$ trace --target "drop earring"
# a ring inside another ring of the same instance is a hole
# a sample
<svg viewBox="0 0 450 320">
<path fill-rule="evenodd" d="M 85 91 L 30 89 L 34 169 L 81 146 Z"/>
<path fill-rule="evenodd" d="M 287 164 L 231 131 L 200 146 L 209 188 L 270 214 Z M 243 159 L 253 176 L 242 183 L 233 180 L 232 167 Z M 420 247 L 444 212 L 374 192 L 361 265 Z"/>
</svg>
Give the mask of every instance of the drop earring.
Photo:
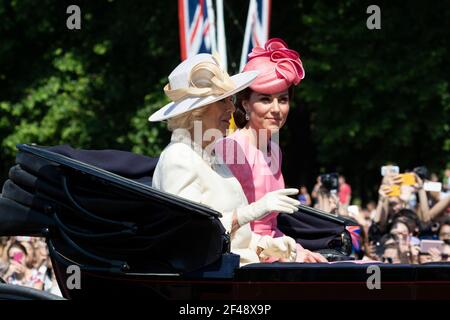
<svg viewBox="0 0 450 320">
<path fill-rule="evenodd" d="M 250 117 L 248 113 L 246 111 L 245 118 L 248 122 L 250 119 Z"/>
</svg>

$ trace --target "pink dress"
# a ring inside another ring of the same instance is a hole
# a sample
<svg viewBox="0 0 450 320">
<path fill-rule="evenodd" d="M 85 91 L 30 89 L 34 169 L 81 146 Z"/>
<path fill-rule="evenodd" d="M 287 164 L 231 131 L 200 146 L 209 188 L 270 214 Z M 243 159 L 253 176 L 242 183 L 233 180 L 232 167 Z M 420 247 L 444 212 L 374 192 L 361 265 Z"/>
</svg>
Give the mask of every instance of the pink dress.
<svg viewBox="0 0 450 320">
<path fill-rule="evenodd" d="M 279 146 L 275 143 L 271 141 L 266 151 L 262 151 L 251 144 L 249 137 L 240 130 L 238 130 L 217 143 L 215 149 L 217 158 L 225 162 L 231 171 L 240 183 L 243 189 L 249 203 L 253 203 L 263 197 L 266 193 L 285 188 L 284 178 L 281 172 L 281 154 Z M 262 219 L 251 222 L 251 229 L 256 233 L 262 235 L 268 235 L 276 238 L 284 235 L 277 227 L 277 218 L 278 212 L 272 212 Z M 301 245 L 297 244 L 297 250 L 302 249 Z M 267 262 L 275 261 L 277 259 L 271 259 Z"/>
</svg>

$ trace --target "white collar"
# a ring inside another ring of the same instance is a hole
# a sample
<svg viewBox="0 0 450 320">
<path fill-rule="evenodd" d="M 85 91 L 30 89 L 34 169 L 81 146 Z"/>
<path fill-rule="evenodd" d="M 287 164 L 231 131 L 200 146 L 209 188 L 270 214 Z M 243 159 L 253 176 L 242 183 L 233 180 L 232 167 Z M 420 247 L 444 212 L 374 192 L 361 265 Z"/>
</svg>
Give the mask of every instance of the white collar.
<svg viewBox="0 0 450 320">
<path fill-rule="evenodd" d="M 210 154 L 191 138 L 189 131 L 185 129 L 175 129 L 172 134 L 171 139 L 171 143 L 177 143 L 175 142 L 183 143 L 187 145 L 195 152 L 211 167 L 216 163 L 216 158 L 214 152 L 214 148 L 212 148 L 212 154 Z"/>
</svg>

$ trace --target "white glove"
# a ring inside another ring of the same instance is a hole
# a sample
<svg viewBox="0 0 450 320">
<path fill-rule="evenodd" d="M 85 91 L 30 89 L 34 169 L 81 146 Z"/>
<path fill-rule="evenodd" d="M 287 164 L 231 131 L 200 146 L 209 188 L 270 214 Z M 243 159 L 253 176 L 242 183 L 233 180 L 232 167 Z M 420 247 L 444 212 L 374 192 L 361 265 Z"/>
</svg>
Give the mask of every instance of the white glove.
<svg viewBox="0 0 450 320">
<path fill-rule="evenodd" d="M 296 249 L 297 245 L 295 240 L 291 237 L 285 236 L 274 238 L 267 236 L 262 236 L 257 245 L 259 248 L 265 249 L 258 255 L 262 258 L 270 257 L 274 257 L 282 259 L 287 259 L 293 263 L 296 259 L 296 254 L 297 256 Z"/>
<path fill-rule="evenodd" d="M 268 214 L 274 211 L 291 214 L 298 211 L 299 201 L 292 198 L 288 197 L 288 195 L 294 195 L 298 194 L 299 190 L 294 188 L 287 189 L 282 189 L 267 193 L 267 194 L 257 201 L 247 206 L 240 208 L 236 209 L 237 220 L 240 226 L 242 226 L 251 221 L 258 220 L 262 218 Z"/>
</svg>

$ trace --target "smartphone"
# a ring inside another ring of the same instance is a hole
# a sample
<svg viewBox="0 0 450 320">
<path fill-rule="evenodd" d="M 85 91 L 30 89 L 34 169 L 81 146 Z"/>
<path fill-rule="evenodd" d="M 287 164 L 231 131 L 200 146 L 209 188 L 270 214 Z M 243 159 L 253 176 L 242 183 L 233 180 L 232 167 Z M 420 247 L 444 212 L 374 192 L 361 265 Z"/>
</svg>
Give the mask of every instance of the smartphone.
<svg viewBox="0 0 450 320">
<path fill-rule="evenodd" d="M 401 190 L 399 185 L 392 185 L 390 186 L 389 186 L 391 190 L 386 194 L 390 197 L 399 197 L 401 193 Z"/>
<path fill-rule="evenodd" d="M 357 205 L 351 205 L 347 207 L 347 210 L 350 216 L 353 217 L 354 217 L 359 215 L 359 209 Z"/>
<path fill-rule="evenodd" d="M 22 263 L 24 256 L 25 255 L 21 252 L 17 252 L 13 255 L 12 259 L 13 257 L 13 260 L 19 263 Z"/>
<path fill-rule="evenodd" d="M 390 165 L 388 166 L 382 166 L 381 169 L 381 175 L 384 176 L 388 173 L 397 174 L 399 174 L 399 168 L 398 166 L 394 166 Z"/>
<path fill-rule="evenodd" d="M 32 240 L 33 239 L 29 236 L 17 236 L 16 239 L 17 241 L 22 242 L 22 241 L 27 242 Z"/>
<path fill-rule="evenodd" d="M 402 184 L 405 185 L 409 185 L 411 186 L 415 184 L 416 183 L 415 179 L 415 175 L 412 173 L 403 173 L 405 174 L 400 174 L 401 178 L 402 176 Z"/>
<path fill-rule="evenodd" d="M 442 183 L 438 182 L 425 182 L 423 187 L 425 191 L 437 192 L 441 192 L 442 188 Z"/>
<path fill-rule="evenodd" d="M 420 251 L 423 253 L 428 253 L 428 251 L 430 248 L 434 248 L 438 249 L 442 254 L 444 246 L 444 241 L 440 240 L 428 240 L 424 239 L 426 240 L 421 240 L 420 245 Z"/>
<path fill-rule="evenodd" d="M 372 244 L 375 245 L 375 255 L 379 257 L 382 257 L 384 253 L 384 246 L 379 242 L 374 243 L 376 244 Z"/>
</svg>

